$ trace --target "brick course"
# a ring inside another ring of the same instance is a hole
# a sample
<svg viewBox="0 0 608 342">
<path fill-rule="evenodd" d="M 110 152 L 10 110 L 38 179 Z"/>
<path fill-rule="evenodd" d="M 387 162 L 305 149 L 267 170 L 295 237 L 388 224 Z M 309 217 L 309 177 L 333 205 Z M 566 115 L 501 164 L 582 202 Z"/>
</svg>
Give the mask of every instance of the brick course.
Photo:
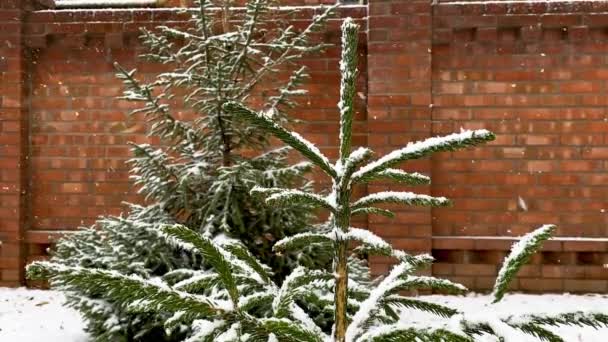
<svg viewBox="0 0 608 342">
<path fill-rule="evenodd" d="M 432 175 L 433 185 L 413 190 L 453 198 L 454 207 L 437 209 L 399 209 L 395 220 L 373 217 L 355 223 L 369 227 L 398 247 L 414 252 L 432 252 L 438 261 L 431 272 L 462 282 L 473 289 L 487 290 L 514 238 L 545 222 L 559 225 L 559 236 L 584 238 L 552 240 L 523 270 L 512 288 L 527 291 L 608 292 L 608 243 L 601 239 L 607 235 L 608 114 L 606 108 L 608 1 L 553 2 L 460 2 L 421 0 L 374 0 L 367 6 L 350 6 L 340 9 L 338 17 L 355 16 L 366 29 L 361 38 L 361 70 L 355 140 L 358 145 L 368 144 L 380 155 L 411 141 L 467 128 L 487 128 L 497 133 L 496 142 L 474 149 L 437 155 L 407 164 L 405 168 Z M 125 119 L 132 104 L 114 99 L 123 89 L 113 75 L 112 62 L 117 61 L 128 68 L 138 68 L 140 77 L 148 77 L 162 69 L 138 60 L 137 28 L 159 25 L 184 25 L 187 16 L 171 9 L 29 11 L 23 1 L 5 0 L 0 7 L 0 228 L 0 286 L 23 283 L 23 262 L 45 256 L 45 248 L 63 232 L 94 221 L 97 216 L 122 212 L 122 201 L 141 201 L 130 185 L 125 160 L 130 156 L 126 141 L 148 142 L 142 118 Z M 339 48 L 335 45 L 320 56 L 303 61 L 311 68 L 310 95 L 303 97 L 296 116 L 307 121 L 296 128 L 333 157 L 336 153 Z M 319 38 L 338 44 L 340 20 L 335 19 Z M 372 259 L 372 271 L 377 274 L 387 271 L 391 261 L 383 258 Z M 314 6 L 292 20 L 297 24 L 314 15 Z M 374 183 L 358 192 L 386 189 L 388 184 Z M 186 119 L 192 113 L 180 113 Z"/>
</svg>

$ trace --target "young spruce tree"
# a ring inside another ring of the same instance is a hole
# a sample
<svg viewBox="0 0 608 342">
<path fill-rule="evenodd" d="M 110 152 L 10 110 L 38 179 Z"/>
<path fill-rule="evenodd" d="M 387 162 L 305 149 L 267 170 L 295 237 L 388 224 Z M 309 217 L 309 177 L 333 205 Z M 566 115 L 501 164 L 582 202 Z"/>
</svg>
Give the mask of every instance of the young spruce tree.
<svg viewBox="0 0 608 342">
<path fill-rule="evenodd" d="M 435 152 L 455 150 L 484 143 L 495 138 L 488 130 L 466 131 L 413 143 L 370 162 L 372 151 L 366 148 L 351 149 L 351 137 L 358 26 L 347 18 L 343 25 L 341 70 L 342 74 L 340 109 L 340 158 L 333 164 L 316 147 L 296 133 L 286 130 L 279 122 L 261 112 L 252 110 L 236 102 L 227 102 L 223 108 L 233 116 L 243 118 L 259 129 L 274 135 L 306 157 L 332 179 L 334 185 L 327 196 L 304 190 L 275 187 L 255 187 L 252 192 L 265 197 L 267 202 L 278 206 L 304 204 L 330 211 L 329 229 L 300 233 L 283 239 L 274 245 L 276 251 L 296 250 L 320 243 L 331 246 L 334 262 L 332 271 L 309 269 L 303 266 L 297 267 L 279 286 L 272 280 L 267 266 L 257 260 L 237 241 L 212 239 L 181 224 L 165 225 L 162 229 L 166 242 L 194 255 L 200 255 L 212 265 L 211 269 L 192 270 L 193 277 L 185 280 L 176 279 L 158 283 L 137 276 L 99 269 L 74 267 L 51 262 L 35 262 L 28 267 L 29 274 L 34 277 L 48 277 L 65 288 L 86 292 L 104 291 L 109 297 L 134 311 L 154 312 L 161 311 L 174 313 L 166 323 L 168 330 L 185 323 L 194 329 L 186 341 L 282 341 L 339 342 L 438 341 L 473 342 L 485 335 L 495 336 L 498 341 L 528 341 L 532 339 L 555 342 L 564 341 L 546 327 L 568 324 L 597 326 L 608 324 L 608 316 L 600 313 L 568 312 L 552 315 L 526 315 L 501 317 L 489 311 L 483 315 L 466 315 L 452 308 L 403 295 L 404 291 L 421 288 L 456 293 L 467 291 L 463 286 L 443 279 L 416 275 L 416 271 L 429 266 L 433 258 L 428 255 L 411 255 L 403 251 L 393 249 L 391 245 L 371 232 L 349 226 L 352 215 L 368 214 L 393 215 L 390 211 L 376 206 L 385 203 L 422 206 L 444 206 L 449 204 L 448 199 L 409 192 L 385 192 L 373 193 L 353 201 L 350 190 L 353 185 L 387 179 L 410 185 L 427 184 L 430 178 L 417 173 L 408 173 L 396 168 L 400 163 L 427 156 Z M 555 230 L 554 225 L 545 225 L 520 239 L 505 260 L 496 282 L 493 293 L 494 301 L 500 301 L 517 271 Z M 372 286 L 361 283 L 351 277 L 351 267 L 347 261 L 350 245 L 356 241 L 355 252 L 393 257 L 397 262 L 388 275 L 377 280 Z M 298 303 L 296 299 L 316 295 L 320 301 L 329 301 L 334 309 L 334 324 L 330 333 L 324 332 Z M 410 315 L 417 310 L 437 315 L 437 319 L 428 325 L 412 322 Z"/>
<path fill-rule="evenodd" d="M 128 71 L 117 65 L 118 75 L 125 85 L 123 100 L 137 102 L 141 107 L 132 113 L 142 115 L 147 119 L 149 136 L 161 138 L 162 145 L 132 144 L 134 158 L 130 160 L 132 177 L 147 200 L 147 205 L 131 204 L 127 216 L 101 218 L 93 227 L 81 230 L 60 240 L 52 252 L 51 262 L 65 266 L 116 271 L 126 275 L 136 275 L 145 279 L 167 278 L 185 280 L 208 265 L 200 255 L 176 250 L 157 235 L 164 225 L 179 224 L 208 238 L 231 238 L 240 241 L 248 252 L 270 267 L 271 278 L 279 282 L 298 264 L 313 268 L 330 264 L 331 256 L 320 256 L 320 249 L 312 257 L 310 253 L 288 253 L 278 256 L 272 252 L 273 243 L 287 236 L 310 230 L 316 218 L 309 205 L 296 203 L 279 207 L 268 205 L 249 194 L 254 186 L 277 187 L 298 187 L 303 191 L 311 191 L 311 184 L 303 176 L 312 168 L 308 162 L 290 165 L 286 162 L 289 148 L 269 149 L 269 135 L 236 119 L 222 105 L 231 101 L 255 106 L 278 122 L 287 123 L 286 111 L 295 105 L 294 96 L 306 93 L 298 87 L 307 76 L 306 69 L 296 64 L 301 58 L 325 48 L 312 37 L 325 23 L 334 7 L 320 9 L 309 25 L 297 30 L 285 20 L 294 14 L 277 8 L 278 2 L 271 0 L 249 0 L 244 8 L 233 8 L 231 0 L 199 0 L 187 30 L 160 26 L 155 31 L 142 30 L 142 42 L 147 51 L 142 57 L 148 61 L 166 65 L 167 72 L 160 73 L 148 84 L 138 81 L 134 70 Z M 59 289 L 66 289 L 69 303 L 83 313 L 88 322 L 88 330 L 97 341 L 147 341 L 180 340 L 188 329 L 177 329 L 168 335 L 163 327 L 167 312 L 134 312 L 101 291 L 83 291 L 53 283 Z M 195 119 L 187 121 L 180 117 L 180 111 L 192 114 Z"/>
</svg>

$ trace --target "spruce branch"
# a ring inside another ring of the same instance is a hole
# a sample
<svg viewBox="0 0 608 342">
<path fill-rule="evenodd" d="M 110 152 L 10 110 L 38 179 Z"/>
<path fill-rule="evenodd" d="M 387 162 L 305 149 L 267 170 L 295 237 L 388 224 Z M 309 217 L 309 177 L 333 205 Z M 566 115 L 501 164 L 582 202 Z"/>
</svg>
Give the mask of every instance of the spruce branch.
<svg viewBox="0 0 608 342">
<path fill-rule="evenodd" d="M 360 147 L 353 152 L 344 160 L 346 161 L 338 160 L 336 163 L 336 168 L 337 172 L 341 175 L 341 182 L 340 186 L 344 187 L 350 183 L 352 175 L 361 164 L 369 160 L 373 155 L 373 151 L 368 148 Z"/>
<path fill-rule="evenodd" d="M 381 304 L 390 306 L 399 307 L 409 308 L 427 312 L 446 318 L 448 318 L 458 313 L 458 311 L 452 308 L 442 305 L 396 295 L 385 297 L 381 302 Z"/>
<path fill-rule="evenodd" d="M 367 207 L 371 205 L 385 203 L 394 203 L 408 205 L 426 206 L 437 207 L 450 205 L 450 201 L 444 197 L 434 197 L 427 195 L 417 194 L 410 192 L 399 192 L 387 191 L 385 192 L 381 192 L 368 195 L 358 200 L 351 205 L 352 210 L 358 210 L 356 209 Z"/>
<path fill-rule="evenodd" d="M 538 325 L 545 325 L 556 326 L 565 325 L 588 326 L 597 329 L 608 326 L 608 314 L 597 312 L 585 312 L 580 311 L 576 312 L 569 312 L 552 315 L 527 315 L 521 320 L 527 323 Z"/>
<path fill-rule="evenodd" d="M 428 276 L 414 276 L 410 274 L 403 275 L 403 282 L 395 289 L 398 291 L 418 289 L 428 289 L 453 294 L 463 294 L 469 290 L 464 286 L 446 279 L 437 278 Z"/>
<path fill-rule="evenodd" d="M 484 129 L 473 131 L 464 131 L 460 133 L 456 133 L 442 137 L 435 137 L 414 143 L 410 143 L 402 149 L 396 150 L 365 166 L 353 174 L 353 182 L 360 182 L 365 181 L 371 178 L 375 178 L 376 174 L 388 168 L 394 167 L 398 164 L 407 160 L 418 159 L 429 155 L 436 152 L 449 151 L 453 151 L 457 149 L 478 145 L 495 139 L 494 134 Z"/>
<path fill-rule="evenodd" d="M 267 131 L 298 151 L 332 177 L 336 177 L 336 172 L 328 159 L 318 149 L 318 148 L 298 134 L 294 132 L 289 131 L 275 123 L 272 119 L 253 111 L 238 103 L 234 102 L 227 102 L 223 107 L 226 111 L 242 118 L 250 122 L 258 127 Z"/>
<path fill-rule="evenodd" d="M 217 285 L 221 285 L 221 281 L 217 274 L 213 273 L 208 273 L 191 277 L 178 282 L 173 285 L 173 288 L 177 290 L 182 291 L 189 293 L 199 293 L 208 289 L 212 288 Z"/>
<path fill-rule="evenodd" d="M 323 13 L 314 16 L 310 24 L 302 31 L 294 35 L 292 29 L 287 29 L 276 41 L 269 44 L 263 43 L 251 45 L 255 47 L 273 47 L 281 54 L 275 58 L 269 58 L 259 69 L 257 73 L 247 84 L 243 86 L 241 91 L 235 97 L 240 98 L 245 94 L 249 93 L 259 82 L 265 78 L 266 74 L 274 70 L 277 66 L 302 57 L 306 54 L 322 50 L 326 46 L 322 44 L 312 48 L 308 46 L 311 34 L 316 31 L 324 24 L 334 11 L 341 4 L 337 3 L 326 8 Z"/>
<path fill-rule="evenodd" d="M 239 291 L 237 287 L 237 283 L 234 277 L 232 265 L 228 252 L 224 250 L 212 241 L 184 226 L 181 225 L 165 226 L 163 232 L 166 238 L 169 242 L 187 250 L 198 251 L 205 259 L 205 261 L 212 265 L 214 270 L 217 274 L 221 281 L 222 286 L 226 289 L 233 303 L 238 303 Z"/>
<path fill-rule="evenodd" d="M 322 196 L 315 194 L 298 190 L 275 188 L 265 188 L 257 186 L 250 191 L 254 195 L 262 195 L 267 196 L 265 201 L 269 204 L 280 203 L 303 203 L 315 207 L 323 207 L 331 212 L 335 212 L 336 208 L 329 200 Z"/>
<path fill-rule="evenodd" d="M 379 255 L 385 255 L 392 256 L 394 253 L 392 246 L 390 244 L 380 237 L 368 230 L 364 229 L 355 228 L 351 227 L 346 235 L 347 239 L 351 241 L 355 241 L 360 242 L 365 249 L 367 253 Z"/>
<path fill-rule="evenodd" d="M 390 295 L 403 284 L 403 280 L 401 278 L 411 272 L 411 268 L 407 263 L 402 263 L 395 266 L 385 278 L 370 292 L 369 296 L 361 305 L 359 309 L 352 318 L 352 321 L 348 327 L 345 334 L 345 339 L 348 341 L 354 341 L 361 335 L 366 332 L 368 326 L 368 322 L 372 319 L 374 315 L 380 308 L 380 304 L 386 297 Z"/>
<path fill-rule="evenodd" d="M 116 302 L 126 305 L 134 303 L 146 303 L 146 305 L 155 307 L 162 311 L 176 313 L 186 307 L 190 308 L 185 314 L 188 319 L 222 316 L 230 311 L 226 305 L 206 298 L 171 289 L 165 286 L 151 282 L 137 276 L 126 276 L 114 271 L 109 271 L 98 269 L 88 269 L 80 267 L 67 266 L 49 262 L 34 262 L 27 267 L 28 276 L 32 279 L 50 279 L 54 283 L 60 283 L 72 290 L 81 291 L 93 297 L 102 293 Z"/>
<path fill-rule="evenodd" d="M 542 247 L 542 243 L 550 238 L 556 229 L 556 225 L 543 225 L 543 226 L 528 234 L 521 238 L 520 241 L 513 245 L 510 253 L 505 259 L 496 279 L 492 294 L 494 298 L 493 303 L 499 302 L 504 296 L 508 288 L 509 284 L 523 265 L 527 263 L 531 256 L 535 253 Z"/>
<path fill-rule="evenodd" d="M 182 140 L 188 143 L 197 146 L 202 140 L 198 132 L 187 123 L 175 119 L 170 113 L 167 105 L 161 104 L 159 99 L 153 95 L 151 86 L 146 85 L 142 85 L 134 78 L 135 70 L 128 71 L 120 66 L 118 63 L 113 64 L 118 71 L 116 76 L 123 81 L 126 88 L 122 99 L 133 101 L 146 102 L 143 108 L 135 110 L 131 113 L 143 112 L 154 123 L 149 135 L 157 135 L 166 138 L 171 142 Z"/>
<path fill-rule="evenodd" d="M 542 341 L 553 342 L 566 342 L 559 336 L 547 329 L 538 325 L 527 323 L 525 324 L 514 324 L 513 326 L 517 328 L 528 335 L 530 335 L 538 338 Z"/>
<path fill-rule="evenodd" d="M 272 303 L 273 312 L 275 317 L 280 318 L 288 317 L 292 312 L 292 305 L 294 305 L 294 297 L 298 295 L 303 287 L 314 281 L 321 280 L 327 280 L 332 278 L 332 275 L 322 271 L 316 270 L 310 270 L 303 267 L 298 267 L 292 271 L 292 272 L 284 281 Z"/>
<path fill-rule="evenodd" d="M 367 182 L 379 180 L 389 180 L 413 186 L 414 185 L 427 185 L 431 183 L 430 177 L 423 175 L 419 173 L 409 173 L 402 170 L 396 169 L 388 168 L 374 175 L 374 177 L 371 177 L 366 180 Z"/>
<path fill-rule="evenodd" d="M 395 214 L 391 211 L 390 210 L 373 207 L 359 207 L 361 208 L 354 209 L 350 212 L 352 216 L 359 215 L 369 215 L 371 214 L 384 216 L 390 218 L 394 218 Z"/>
<path fill-rule="evenodd" d="M 445 329 L 411 327 L 405 324 L 397 323 L 398 324 L 385 325 L 371 330 L 362 335 L 356 342 L 386 342 L 409 341 L 434 342 L 475 342 L 470 337 L 455 333 Z"/>
<path fill-rule="evenodd" d="M 295 235 L 284 238 L 275 243 L 273 250 L 281 253 L 287 251 L 300 250 L 309 247 L 314 244 L 328 244 L 334 241 L 326 234 L 324 234 L 309 232 L 299 233 Z"/>
<path fill-rule="evenodd" d="M 315 332 L 307 330 L 299 324 L 290 321 L 286 319 L 269 318 L 260 320 L 259 330 L 265 331 L 266 335 L 273 334 L 278 338 L 278 341 L 293 342 L 323 342 L 322 336 Z"/>
<path fill-rule="evenodd" d="M 244 262 L 256 272 L 257 272 L 266 284 L 272 284 L 271 275 L 271 271 L 269 267 L 261 263 L 243 246 L 240 244 L 232 243 L 224 246 L 225 249 L 230 252 L 230 253 Z"/>
</svg>

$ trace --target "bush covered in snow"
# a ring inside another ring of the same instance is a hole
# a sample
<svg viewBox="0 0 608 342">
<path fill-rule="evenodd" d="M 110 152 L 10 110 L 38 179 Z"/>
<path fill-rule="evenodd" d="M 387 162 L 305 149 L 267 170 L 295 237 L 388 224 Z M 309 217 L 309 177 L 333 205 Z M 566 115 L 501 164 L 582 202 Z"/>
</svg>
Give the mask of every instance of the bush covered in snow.
<svg viewBox="0 0 608 342">
<path fill-rule="evenodd" d="M 431 179 L 420 174 L 408 173 L 396 168 L 400 163 L 428 156 L 435 152 L 456 150 L 485 143 L 495 138 L 488 130 L 466 131 L 413 143 L 370 162 L 374 152 L 366 148 L 351 149 L 351 141 L 358 27 L 351 19 L 343 23 L 340 100 L 340 157 L 334 164 L 312 144 L 301 136 L 284 128 L 281 123 L 262 112 L 252 110 L 234 101 L 223 105 L 224 110 L 275 136 L 305 156 L 332 180 L 332 189 L 325 194 L 273 186 L 254 187 L 251 192 L 273 206 L 300 204 L 329 211 L 328 223 L 316 230 L 286 237 L 275 244 L 274 249 L 281 252 L 298 250 L 316 244 L 326 245 L 335 260 L 330 270 L 296 267 L 280 285 L 273 281 L 268 267 L 258 260 L 238 241 L 212 239 L 181 224 L 166 224 L 161 229 L 165 242 L 192 255 L 199 255 L 213 267 L 184 273 L 176 272 L 161 282 L 112 271 L 77 267 L 38 261 L 28 267 L 31 276 L 48 277 L 65 288 L 81 291 L 102 291 L 115 301 L 134 311 L 174 313 L 165 323 L 166 329 L 177 329 L 185 325 L 194 329 L 186 341 L 291 341 L 329 342 L 440 341 L 469 342 L 490 336 L 499 341 L 516 342 L 532 340 L 564 341 L 547 327 L 554 325 L 604 325 L 608 323 L 608 315 L 594 312 L 560 312 L 507 316 L 493 315 L 491 309 L 484 311 L 484 315 L 462 311 L 445 305 L 403 295 L 405 291 L 420 289 L 457 293 L 466 292 L 466 287 L 444 279 L 418 275 L 418 271 L 429 266 L 433 260 L 430 255 L 412 255 L 394 248 L 380 237 L 368 231 L 351 227 L 351 217 L 360 214 L 393 216 L 392 211 L 377 206 L 385 203 L 432 207 L 450 205 L 449 199 L 408 192 L 378 192 L 353 200 L 350 192 L 354 185 L 388 179 L 408 185 L 427 184 Z M 554 225 L 544 225 L 521 239 L 506 258 L 494 287 L 493 300 L 499 302 L 517 271 L 555 230 Z M 352 277 L 351 250 L 355 256 L 376 255 L 392 257 L 397 263 L 387 275 L 368 284 Z M 310 315 L 305 305 L 298 301 L 303 298 L 315 298 L 316 303 L 325 302 L 333 317 L 332 329 L 326 332 Z M 418 322 L 402 316 L 416 312 L 434 315 L 437 319 Z"/>
</svg>

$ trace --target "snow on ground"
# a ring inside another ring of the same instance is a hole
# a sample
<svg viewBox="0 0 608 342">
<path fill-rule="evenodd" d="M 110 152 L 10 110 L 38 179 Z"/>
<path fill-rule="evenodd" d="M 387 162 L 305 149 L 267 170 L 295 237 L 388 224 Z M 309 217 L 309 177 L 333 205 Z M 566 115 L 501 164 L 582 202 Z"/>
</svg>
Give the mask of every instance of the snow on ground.
<svg viewBox="0 0 608 342">
<path fill-rule="evenodd" d="M 71 309 L 63 307 L 64 296 L 60 293 L 54 291 L 34 290 L 22 288 L 14 289 L 0 288 L 0 341 L 5 342 L 83 342 L 88 341 L 87 335 L 83 330 L 84 324 L 78 313 Z"/>
<path fill-rule="evenodd" d="M 62 306 L 64 299 L 62 294 L 52 291 L 0 288 L 0 341 L 13 342 L 84 342 L 88 341 L 87 336 L 83 329 L 84 324 L 76 311 Z M 503 301 L 491 307 L 494 315 L 504 315 L 528 313 L 544 313 L 582 310 L 587 311 L 608 311 L 608 295 L 532 295 L 515 294 L 507 295 Z M 466 313 L 475 314 L 486 312 L 490 309 L 490 297 L 476 294 L 461 297 L 433 295 L 420 297 L 419 299 L 458 308 Z M 561 327 L 551 329 L 560 335 L 568 342 L 603 342 L 608 341 L 608 328 L 597 330 L 592 328 L 568 327 Z M 426 324 L 437 321 L 436 316 L 427 315 L 417 311 L 410 316 L 406 310 L 405 312 L 410 318 L 404 317 L 405 320 Z M 479 340 L 479 342 L 488 342 L 496 340 L 488 338 Z"/>
<path fill-rule="evenodd" d="M 547 294 L 543 295 L 507 294 L 503 300 L 496 304 L 491 304 L 491 297 L 486 295 L 471 294 L 466 296 L 443 296 L 437 295 L 423 296 L 419 299 L 456 308 L 465 313 L 479 317 L 491 311 L 488 315 L 503 317 L 526 314 L 559 313 L 577 311 L 583 311 L 608 312 L 608 295 L 572 295 L 568 294 L 556 295 Z M 608 342 L 608 327 L 597 330 L 590 327 L 562 326 L 548 328 L 568 342 Z M 435 316 L 417 313 L 414 320 L 423 323 L 430 323 Z M 488 336 L 487 338 L 480 338 L 478 342 L 493 342 L 497 340 Z"/>
</svg>

